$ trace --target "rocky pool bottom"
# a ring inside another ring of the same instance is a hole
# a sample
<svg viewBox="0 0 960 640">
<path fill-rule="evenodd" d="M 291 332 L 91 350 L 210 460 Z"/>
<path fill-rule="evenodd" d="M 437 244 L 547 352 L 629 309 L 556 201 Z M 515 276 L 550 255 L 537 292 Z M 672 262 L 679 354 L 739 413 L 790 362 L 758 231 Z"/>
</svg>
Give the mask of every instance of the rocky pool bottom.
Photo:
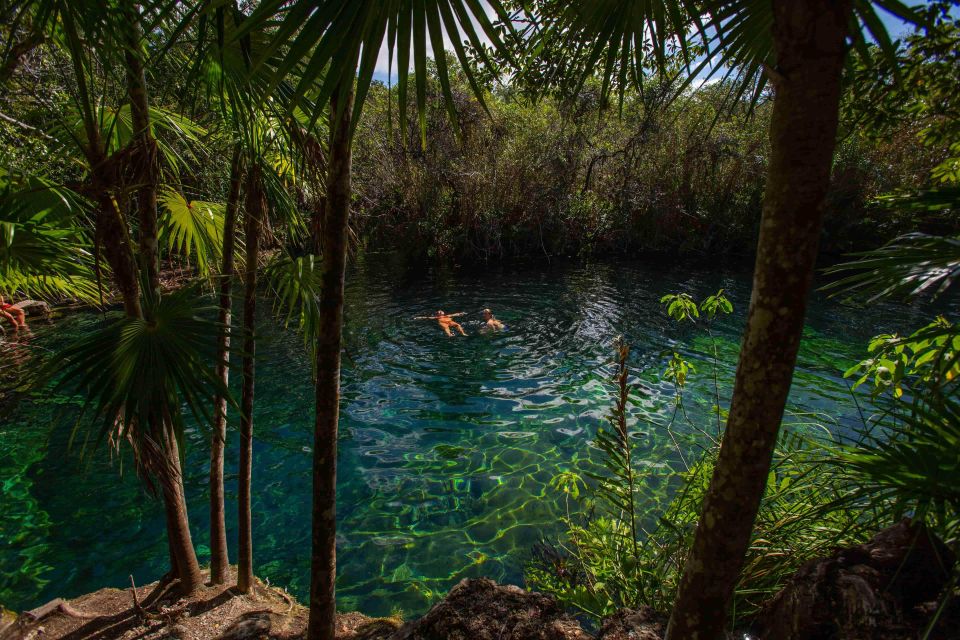
<svg viewBox="0 0 960 640">
<path fill-rule="evenodd" d="M 629 413 L 637 439 L 636 463 L 652 473 L 644 494 L 661 503 L 671 489 L 656 478 L 680 464 L 679 455 L 697 450 L 700 434 L 681 424 L 672 437 L 652 424 L 668 419 L 676 389 L 662 376 L 670 352 L 677 351 L 696 366 L 685 391 L 685 406 L 695 426 L 713 424 L 713 343 L 701 326 L 679 326 L 666 316 L 659 301 L 663 294 L 683 291 L 700 299 L 723 287 L 734 303 L 734 313 L 714 325 L 722 405 L 728 402 L 750 288 L 749 274 L 617 263 L 560 264 L 523 270 L 405 275 L 369 260 L 356 264 L 348 278 L 338 503 L 338 594 L 342 608 L 378 616 L 423 614 L 461 579 L 486 576 L 503 583 L 520 584 L 534 544 L 562 535 L 563 497 L 550 483 L 560 473 L 597 471 L 601 456 L 592 441 L 611 406 L 612 341 L 620 334 L 632 345 L 630 364 L 636 400 Z M 24 398 L 0 428 L 0 603 L 22 611 L 59 596 L 70 598 L 109 585 L 149 582 L 165 571 L 166 547 L 162 509 L 145 495 L 126 458 L 111 458 L 105 448 L 85 452 L 67 445 L 80 408 L 78 398 L 46 393 Z M 310 368 L 301 337 L 273 317 L 266 299 L 260 306 L 253 487 L 254 560 L 257 574 L 305 601 L 308 592 L 310 487 L 313 399 Z M 813 295 L 786 422 L 820 426 L 840 435 L 855 429 L 861 419 L 841 372 L 863 356 L 870 336 L 887 331 L 907 331 L 928 321 L 927 309 L 877 304 L 868 313 Z M 186 486 L 194 538 L 201 562 L 207 562 L 207 432 L 199 426 L 187 432 Z M 49 354 L 104 320 L 100 314 L 82 313 L 64 317 L 52 325 L 36 324 L 28 349 Z M 232 552 L 236 541 L 236 414 L 232 414 L 227 455 L 227 523 Z M 448 338 L 432 322 L 410 319 L 439 309 L 469 312 L 463 324 L 469 336 Z M 507 324 L 506 332 L 479 334 L 479 311 L 488 306 Z"/>
</svg>

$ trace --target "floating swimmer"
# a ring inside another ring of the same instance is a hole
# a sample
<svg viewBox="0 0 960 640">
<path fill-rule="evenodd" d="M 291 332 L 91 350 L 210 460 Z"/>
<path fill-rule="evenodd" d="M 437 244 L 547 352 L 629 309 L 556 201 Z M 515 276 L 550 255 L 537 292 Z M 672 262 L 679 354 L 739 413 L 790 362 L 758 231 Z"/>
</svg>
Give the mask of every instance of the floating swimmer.
<svg viewBox="0 0 960 640">
<path fill-rule="evenodd" d="M 446 314 L 443 310 L 439 310 L 432 316 L 426 316 L 416 317 L 413 319 L 429 319 L 437 321 L 441 329 L 449 336 L 454 336 L 450 328 L 458 330 L 462 336 L 468 335 L 460 324 L 452 319 L 456 317 L 466 315 L 465 311 L 452 314 Z"/>
<path fill-rule="evenodd" d="M 489 308 L 485 308 L 482 313 L 485 324 L 483 329 L 496 331 L 504 329 L 504 324 L 494 316 Z"/>
</svg>

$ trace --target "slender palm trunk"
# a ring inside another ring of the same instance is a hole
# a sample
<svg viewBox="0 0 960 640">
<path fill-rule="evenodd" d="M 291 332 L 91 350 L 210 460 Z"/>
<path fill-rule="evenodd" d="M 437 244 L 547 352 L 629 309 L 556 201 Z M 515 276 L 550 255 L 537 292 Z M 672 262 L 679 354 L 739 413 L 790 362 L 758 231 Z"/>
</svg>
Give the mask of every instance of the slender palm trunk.
<svg viewBox="0 0 960 640">
<path fill-rule="evenodd" d="M 230 184 L 224 219 L 222 264 L 219 283 L 219 303 L 218 320 L 221 326 L 218 344 L 216 375 L 226 389 L 229 381 L 230 329 L 232 310 L 232 291 L 234 264 L 235 230 L 242 178 L 241 149 L 239 144 L 235 146 L 231 165 Z M 224 394 L 217 394 L 214 403 L 214 421 L 211 439 L 211 452 L 209 482 L 210 498 L 210 547 L 211 555 L 210 576 L 212 584 L 224 584 L 227 578 L 228 560 L 228 547 L 226 537 L 224 498 L 224 452 L 227 427 L 227 400 Z"/>
<path fill-rule="evenodd" d="M 693 546 L 686 563 L 666 636 L 672 640 L 711 640 L 722 637 L 727 611 L 740 573 L 765 485 L 796 361 L 821 229 L 824 198 L 828 187 L 838 119 L 841 74 L 846 52 L 845 38 L 851 14 L 851 0 L 774 0 L 774 34 L 777 68 L 772 73 L 776 92 L 770 130 L 771 154 L 751 299 L 727 426 L 712 481 L 706 494 Z"/>
<path fill-rule="evenodd" d="M 159 178 L 157 142 L 152 133 L 146 78 L 141 56 L 143 38 L 137 4 L 131 4 L 127 9 L 128 31 L 128 45 L 125 55 L 127 86 L 135 144 L 139 152 L 136 156 L 138 181 L 137 198 L 140 260 L 146 276 L 145 282 L 155 297 L 160 294 L 157 212 L 157 193 Z M 167 464 L 157 466 L 158 472 L 167 475 L 160 481 L 164 487 L 163 496 L 168 519 L 168 534 L 170 541 L 172 569 L 179 575 L 181 592 L 189 595 L 202 585 L 199 566 L 191 538 L 178 449 L 170 420 L 163 420 L 152 428 L 156 441 L 164 443 L 163 452 Z"/>
<path fill-rule="evenodd" d="M 131 121 L 138 153 L 136 157 L 138 182 L 137 195 L 140 258 L 146 273 L 146 280 L 155 293 L 159 294 L 159 266 L 157 212 L 157 191 L 159 180 L 159 171 L 157 153 L 157 142 L 152 133 L 149 109 L 149 101 L 144 68 L 139 54 L 142 46 L 142 35 L 139 19 L 139 9 L 133 4 L 128 10 L 130 33 L 129 43 L 125 56 L 128 95 L 131 107 Z"/>
<path fill-rule="evenodd" d="M 171 557 L 171 569 L 180 581 L 180 589 L 185 594 L 193 593 L 203 585 L 203 578 L 197 561 L 187 518 L 187 507 L 183 484 L 183 477 L 177 441 L 170 429 L 163 429 L 162 433 L 166 439 L 163 449 L 168 462 L 166 477 L 161 483 L 168 531 L 168 540 Z"/>
<path fill-rule="evenodd" d="M 245 259 L 243 321 L 244 342 L 242 371 L 243 375 L 240 424 L 241 446 L 239 466 L 239 551 L 237 588 L 244 593 L 249 593 L 253 583 L 252 522 L 251 500 L 253 412 L 255 372 L 255 339 L 254 335 L 256 304 L 257 268 L 260 235 L 266 206 L 259 169 L 255 166 L 249 169 L 246 193 L 247 202 L 245 222 L 245 234 L 246 248 Z"/>
<path fill-rule="evenodd" d="M 347 247 L 347 227 L 351 196 L 351 151 L 350 126 L 353 103 L 352 85 L 336 89 L 331 104 L 331 134 L 327 184 L 326 218 L 322 226 L 322 261 L 319 330 L 316 347 L 316 413 L 314 437 L 311 578 L 310 609 L 307 640 L 333 640 L 335 634 L 336 522 L 336 470 L 344 287 Z"/>
</svg>

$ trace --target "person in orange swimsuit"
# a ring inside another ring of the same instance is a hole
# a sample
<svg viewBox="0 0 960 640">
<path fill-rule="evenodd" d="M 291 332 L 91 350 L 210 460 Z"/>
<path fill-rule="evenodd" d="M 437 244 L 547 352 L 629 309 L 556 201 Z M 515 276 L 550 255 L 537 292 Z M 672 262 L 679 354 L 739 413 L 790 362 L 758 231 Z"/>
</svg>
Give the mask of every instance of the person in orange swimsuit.
<svg viewBox="0 0 960 640">
<path fill-rule="evenodd" d="M 27 325 L 25 321 L 25 314 L 23 310 L 5 301 L 2 295 L 0 295 L 0 317 L 6 318 L 8 320 L 13 324 L 15 330 L 23 329 L 27 329 Z"/>
<path fill-rule="evenodd" d="M 453 336 L 451 329 L 456 329 L 461 335 L 466 336 L 467 334 L 460 324 L 452 319 L 456 317 L 466 315 L 465 311 L 452 314 L 446 314 L 443 310 L 439 310 L 432 316 L 415 317 L 414 319 L 429 319 L 436 320 L 443 331 L 449 336 Z"/>
</svg>

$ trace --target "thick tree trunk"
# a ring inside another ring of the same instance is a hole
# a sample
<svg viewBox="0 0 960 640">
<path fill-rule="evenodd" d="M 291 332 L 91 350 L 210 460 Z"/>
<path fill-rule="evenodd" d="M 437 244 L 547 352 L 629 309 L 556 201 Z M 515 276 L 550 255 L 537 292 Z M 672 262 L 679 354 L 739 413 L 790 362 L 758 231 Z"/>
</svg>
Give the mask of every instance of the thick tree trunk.
<svg viewBox="0 0 960 640">
<path fill-rule="evenodd" d="M 239 468 L 239 547 L 237 588 L 240 592 L 249 593 L 253 583 L 252 522 L 251 499 L 253 417 L 255 370 L 255 327 L 257 268 L 260 235 L 266 207 L 259 168 L 255 166 L 249 169 L 246 193 L 247 202 L 245 224 L 245 235 L 246 247 L 245 260 L 243 320 L 244 346 L 243 351 L 240 429 L 241 445 Z"/>
<path fill-rule="evenodd" d="M 167 478 L 161 480 L 163 498 L 168 528 L 168 539 L 171 556 L 171 569 L 179 579 L 182 592 L 188 594 L 195 592 L 203 583 L 202 575 L 197 560 L 188 523 L 187 508 L 183 485 L 183 479 L 177 442 L 169 428 L 163 430 L 166 441 L 163 448 L 163 454 L 166 458 Z"/>
<path fill-rule="evenodd" d="M 351 157 L 350 122 L 353 105 L 352 87 L 335 90 L 331 106 L 331 135 L 327 185 L 326 218 L 322 226 L 322 261 L 319 330 L 316 346 L 316 414 L 314 435 L 311 582 L 308 640 L 333 640 L 335 635 L 336 523 L 336 471 L 344 285 L 347 248 L 347 227 L 351 196 Z"/>
<path fill-rule="evenodd" d="M 822 209 L 829 181 L 837 128 L 841 75 L 846 53 L 845 39 L 851 12 L 851 0 L 774 0 L 774 33 L 777 67 L 772 73 L 776 93 L 770 131 L 771 155 L 747 326 L 743 339 L 727 427 L 711 484 L 706 494 L 693 547 L 686 562 L 667 635 L 672 640 L 711 640 L 722 637 L 725 619 L 740 572 L 764 489 L 795 365 L 822 224 Z"/>
<path fill-rule="evenodd" d="M 232 293 L 236 220 L 241 188 L 242 170 L 241 149 L 239 143 L 235 148 L 231 165 L 230 184 L 224 219 L 222 264 L 219 279 L 219 303 L 218 320 L 221 326 L 218 344 L 216 375 L 226 389 L 229 381 L 230 329 L 232 310 Z M 211 451 L 209 484 L 210 496 L 210 546 L 211 556 L 210 575 L 212 584 L 225 584 L 227 577 L 228 561 L 224 505 L 224 454 L 227 426 L 227 398 L 222 394 L 217 394 L 214 403 L 214 421 L 211 439 Z"/>
</svg>

